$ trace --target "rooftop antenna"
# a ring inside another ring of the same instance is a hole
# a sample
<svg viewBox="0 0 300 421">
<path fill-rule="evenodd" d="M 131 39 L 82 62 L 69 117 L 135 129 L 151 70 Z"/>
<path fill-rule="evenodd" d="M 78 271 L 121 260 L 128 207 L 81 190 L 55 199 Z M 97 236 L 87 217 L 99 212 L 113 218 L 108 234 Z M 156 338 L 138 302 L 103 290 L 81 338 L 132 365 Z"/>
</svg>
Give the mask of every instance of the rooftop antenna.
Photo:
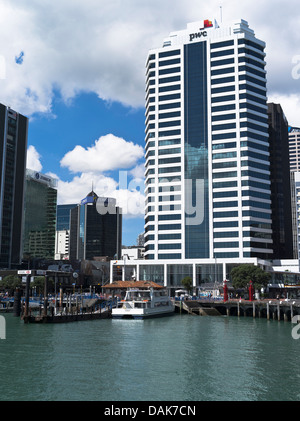
<svg viewBox="0 0 300 421">
<path fill-rule="evenodd" d="M 220 6 L 220 20 L 222 24 L 222 6 Z"/>
</svg>

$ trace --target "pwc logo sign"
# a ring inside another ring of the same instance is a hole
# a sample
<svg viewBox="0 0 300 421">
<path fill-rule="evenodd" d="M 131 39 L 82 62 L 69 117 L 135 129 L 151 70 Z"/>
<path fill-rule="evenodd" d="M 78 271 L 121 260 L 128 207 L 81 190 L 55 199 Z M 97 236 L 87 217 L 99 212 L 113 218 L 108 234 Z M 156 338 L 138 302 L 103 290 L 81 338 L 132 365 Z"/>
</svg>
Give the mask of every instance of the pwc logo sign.
<svg viewBox="0 0 300 421">
<path fill-rule="evenodd" d="M 212 22 L 208 20 L 204 20 L 204 24 L 203 28 L 199 29 L 202 30 L 204 30 L 202 29 L 213 27 L 213 26 Z"/>
<path fill-rule="evenodd" d="M 205 29 L 213 27 L 213 25 L 212 21 L 208 20 L 204 20 L 203 25 L 203 27 L 199 28 L 199 32 L 192 34 L 189 35 L 190 39 L 190 42 L 198 38 L 207 37 L 207 32 Z"/>
</svg>

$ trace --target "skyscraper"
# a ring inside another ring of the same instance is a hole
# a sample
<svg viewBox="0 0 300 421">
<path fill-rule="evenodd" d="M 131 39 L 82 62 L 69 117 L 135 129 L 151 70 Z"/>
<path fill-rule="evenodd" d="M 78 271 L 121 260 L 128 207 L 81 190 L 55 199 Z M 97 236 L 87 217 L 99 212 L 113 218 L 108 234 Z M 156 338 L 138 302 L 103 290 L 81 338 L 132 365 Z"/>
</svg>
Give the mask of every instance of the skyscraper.
<svg viewBox="0 0 300 421">
<path fill-rule="evenodd" d="M 272 228 L 273 250 L 273 259 L 293 259 L 293 253 L 292 213 L 291 204 L 291 183 L 290 178 L 289 155 L 288 123 L 280 104 L 268 103 L 269 134 L 270 154 L 271 188 Z"/>
<path fill-rule="evenodd" d="M 117 207 L 115 199 L 98 197 L 93 190 L 81 202 L 80 204 L 71 210 L 70 231 L 70 260 L 93 260 L 94 257 L 102 257 L 107 256 L 110 258 L 120 258 L 121 254 L 122 236 L 122 218 L 121 209 Z"/>
<path fill-rule="evenodd" d="M 77 206 L 76 204 L 66 204 L 64 205 L 58 205 L 57 208 L 56 227 L 55 250 L 55 260 L 69 259 L 69 248 L 70 226 L 71 210 Z"/>
<path fill-rule="evenodd" d="M 27 137 L 28 129 L 28 119 L 24 116 L 16 112 L 0 103 L 0 267 L 5 268 L 12 268 L 21 263 L 22 253 L 22 235 L 24 204 L 24 190 L 26 163 Z"/>
<path fill-rule="evenodd" d="M 29 258 L 33 258 L 54 259 L 55 249 L 56 216 L 57 198 L 56 180 L 51 177 L 29 169 L 26 172 L 25 210 L 24 235 L 24 259 Z"/>
<path fill-rule="evenodd" d="M 290 170 L 294 172 L 296 171 L 299 172 L 300 170 L 300 128 L 294 127 L 289 127 L 289 150 L 290 166 Z"/>
<path fill-rule="evenodd" d="M 145 238 L 146 258 L 154 260 L 259 258 L 264 259 L 272 258 L 271 201 L 267 106 L 266 99 L 265 43 L 257 38 L 246 21 L 241 20 L 230 25 L 218 25 L 216 21 L 205 21 L 188 24 L 186 30 L 171 33 L 160 48 L 150 50 L 146 64 L 146 195 Z"/>
</svg>

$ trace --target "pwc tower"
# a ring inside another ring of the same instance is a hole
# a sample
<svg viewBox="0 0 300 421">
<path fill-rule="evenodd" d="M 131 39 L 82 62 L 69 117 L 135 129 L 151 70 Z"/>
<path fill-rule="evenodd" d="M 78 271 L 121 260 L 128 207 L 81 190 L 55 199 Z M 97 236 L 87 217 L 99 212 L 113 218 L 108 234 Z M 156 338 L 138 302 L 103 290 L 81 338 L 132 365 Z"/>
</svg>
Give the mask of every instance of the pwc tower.
<svg viewBox="0 0 300 421">
<path fill-rule="evenodd" d="M 145 175 L 146 179 L 145 192 L 146 197 L 145 220 L 145 257 L 149 260 L 222 259 L 246 260 L 250 258 L 272 259 L 271 200 L 265 58 L 265 43 L 257 38 L 244 19 L 228 25 L 206 20 L 187 25 L 186 30 L 171 33 L 160 48 L 150 50 L 146 64 L 146 100 Z"/>
</svg>

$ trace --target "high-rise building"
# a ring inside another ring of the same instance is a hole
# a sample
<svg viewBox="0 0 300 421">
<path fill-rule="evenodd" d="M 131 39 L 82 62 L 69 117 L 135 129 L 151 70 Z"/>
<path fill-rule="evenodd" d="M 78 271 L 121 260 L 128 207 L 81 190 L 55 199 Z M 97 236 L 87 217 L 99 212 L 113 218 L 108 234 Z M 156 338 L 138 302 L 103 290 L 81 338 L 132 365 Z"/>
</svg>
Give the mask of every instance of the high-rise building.
<svg viewBox="0 0 300 421">
<path fill-rule="evenodd" d="M 300 170 L 300 128 L 290 126 L 288 130 L 289 132 L 289 150 L 290 166 L 290 170 L 299 172 Z"/>
<path fill-rule="evenodd" d="M 98 197 L 93 190 L 75 208 L 71 209 L 70 238 L 70 260 L 93 260 L 94 257 L 100 257 L 121 258 L 122 234 L 122 216 L 121 209 L 117 207 L 115 199 Z"/>
<path fill-rule="evenodd" d="M 56 230 L 59 231 L 70 230 L 70 211 L 78 205 L 76 204 L 66 204 L 62 205 L 58 205 L 57 208 L 56 226 Z"/>
<path fill-rule="evenodd" d="M 57 208 L 56 229 L 55 246 L 55 260 L 62 260 L 69 259 L 69 249 L 70 227 L 70 214 L 71 210 L 77 206 L 76 204 L 66 204 L 62 205 L 58 205 Z"/>
<path fill-rule="evenodd" d="M 271 259 L 273 254 L 271 220 L 271 192 L 267 106 L 266 99 L 265 43 L 257 38 L 244 19 L 229 25 L 207 20 L 189 24 L 186 30 L 171 33 L 160 48 L 150 50 L 146 63 L 146 168 L 145 255 L 148 260 L 219 259 L 245 259 L 250 258 Z"/>
<path fill-rule="evenodd" d="M 57 198 L 57 180 L 51 177 L 29 169 L 26 169 L 25 207 L 24 238 L 24 245 L 23 249 L 24 255 L 24 259 L 40 258 L 41 259 L 54 259 L 55 249 L 56 216 Z"/>
<path fill-rule="evenodd" d="M 292 259 L 294 255 L 293 252 L 292 212 L 291 203 L 291 188 L 289 158 L 289 150 L 288 123 L 280 104 L 268 103 L 270 158 L 271 184 L 271 198 L 272 220 L 273 258 L 274 259 Z"/>
<path fill-rule="evenodd" d="M 0 103 L 0 206 L 0 268 L 11 268 L 15 267 L 21 263 L 22 255 L 22 234 L 24 205 L 24 190 L 26 163 L 27 137 L 28 129 L 28 118 L 16 112 Z"/>
<path fill-rule="evenodd" d="M 292 172 L 292 175 L 294 187 L 294 201 L 291 202 L 294 206 L 294 226 L 293 224 L 294 232 L 294 251 L 296 251 L 296 253 L 294 253 L 294 257 L 299 260 L 299 270 L 300 268 L 300 172 Z M 293 188 L 292 191 L 293 193 Z"/>
</svg>

